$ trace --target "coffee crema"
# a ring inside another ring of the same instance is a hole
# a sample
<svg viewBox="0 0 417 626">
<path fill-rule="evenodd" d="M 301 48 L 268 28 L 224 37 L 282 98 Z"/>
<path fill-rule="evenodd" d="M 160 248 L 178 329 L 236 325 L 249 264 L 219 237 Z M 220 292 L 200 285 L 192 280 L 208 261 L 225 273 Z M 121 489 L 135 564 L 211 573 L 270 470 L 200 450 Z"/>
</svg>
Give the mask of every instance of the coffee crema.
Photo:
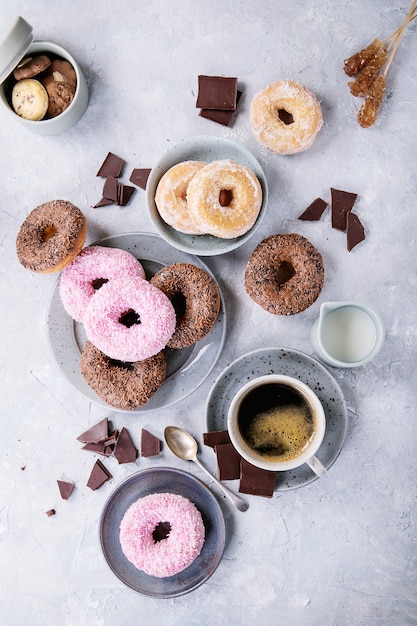
<svg viewBox="0 0 417 626">
<path fill-rule="evenodd" d="M 309 445 L 316 431 L 316 426 L 313 412 L 306 398 L 294 388 L 281 383 L 270 383 L 253 388 L 243 400 L 239 409 L 238 421 L 240 432 L 247 445 L 255 452 L 267 460 L 280 462 L 293 460 L 302 454 Z"/>
</svg>

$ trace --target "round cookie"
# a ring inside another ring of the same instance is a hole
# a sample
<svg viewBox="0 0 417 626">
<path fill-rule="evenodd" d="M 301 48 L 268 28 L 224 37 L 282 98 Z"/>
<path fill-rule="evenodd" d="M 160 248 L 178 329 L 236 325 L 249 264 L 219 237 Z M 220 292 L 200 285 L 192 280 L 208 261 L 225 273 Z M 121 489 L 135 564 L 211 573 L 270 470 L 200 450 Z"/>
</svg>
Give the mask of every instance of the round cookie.
<svg viewBox="0 0 417 626">
<path fill-rule="evenodd" d="M 164 382 L 166 375 L 166 363 L 163 351 L 147 359 L 137 362 L 123 362 L 111 359 L 95 347 L 91 342 L 87 341 L 81 354 L 80 361 L 81 371 L 87 383 L 104 402 L 119 410 L 133 410 L 149 401 Z"/>
<path fill-rule="evenodd" d="M 27 120 L 36 121 L 42 120 L 45 116 L 48 110 L 49 99 L 47 91 L 39 81 L 32 78 L 29 78 L 18 81 L 14 86 L 12 92 L 12 106 L 17 115 Z"/>
<path fill-rule="evenodd" d="M 51 65 L 51 61 L 48 56 L 44 55 L 41 55 L 31 58 L 30 57 L 23 60 L 13 72 L 14 79 L 18 81 L 24 79 L 31 78 L 39 74 L 47 69 Z"/>
<path fill-rule="evenodd" d="M 52 118 L 57 116 L 64 112 L 70 105 L 74 97 L 76 89 L 74 85 L 65 82 L 51 81 L 46 84 L 45 88 L 49 99 L 47 111 L 47 115 Z"/>
<path fill-rule="evenodd" d="M 264 239 L 253 252 L 246 267 L 244 280 L 247 293 L 256 303 L 270 313 L 281 315 L 291 315 L 301 312 L 313 304 L 320 294 L 324 281 L 324 269 L 321 254 L 306 238 L 297 234 L 277 234 Z"/>
</svg>

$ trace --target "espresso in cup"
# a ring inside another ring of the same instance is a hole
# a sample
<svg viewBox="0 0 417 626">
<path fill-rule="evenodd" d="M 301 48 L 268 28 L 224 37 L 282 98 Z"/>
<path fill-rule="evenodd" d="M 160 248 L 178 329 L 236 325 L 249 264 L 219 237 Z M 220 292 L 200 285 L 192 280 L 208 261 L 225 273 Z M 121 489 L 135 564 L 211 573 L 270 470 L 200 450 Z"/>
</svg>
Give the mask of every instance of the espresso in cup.
<svg viewBox="0 0 417 626">
<path fill-rule="evenodd" d="M 307 463 L 316 474 L 322 477 L 327 471 L 315 456 L 325 435 L 325 415 L 322 405 L 315 393 L 305 384 L 299 380 L 285 375 L 266 375 L 254 379 L 242 387 L 233 398 L 228 413 L 228 429 L 232 443 L 241 456 L 254 465 L 267 470 L 282 471 L 293 469 Z"/>
</svg>

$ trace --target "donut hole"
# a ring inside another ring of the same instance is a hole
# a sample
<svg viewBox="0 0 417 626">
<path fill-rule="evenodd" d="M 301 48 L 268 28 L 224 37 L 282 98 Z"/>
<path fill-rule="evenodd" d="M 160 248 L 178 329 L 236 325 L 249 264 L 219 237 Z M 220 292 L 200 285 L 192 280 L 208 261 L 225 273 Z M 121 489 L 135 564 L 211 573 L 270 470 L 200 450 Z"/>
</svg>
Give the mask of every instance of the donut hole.
<svg viewBox="0 0 417 626">
<path fill-rule="evenodd" d="M 181 292 L 177 292 L 179 293 L 175 293 L 171 299 L 171 302 L 174 308 L 177 320 L 179 320 L 183 318 L 185 314 L 187 304 L 185 295 Z"/>
<path fill-rule="evenodd" d="M 118 322 L 128 328 L 141 323 L 139 314 L 133 309 L 128 309 L 128 310 L 120 315 Z"/>
<path fill-rule="evenodd" d="M 294 123 L 294 119 L 292 114 L 285 109 L 281 108 L 282 109 L 278 109 L 278 118 L 286 125 L 290 125 Z"/>
<path fill-rule="evenodd" d="M 168 538 L 169 534 L 171 530 L 171 524 L 168 522 L 159 522 L 155 527 L 152 533 L 152 536 L 155 544 Z"/>
<path fill-rule="evenodd" d="M 229 189 L 221 189 L 219 195 L 219 202 L 220 206 L 225 207 L 226 207 L 230 206 L 233 200 L 233 191 Z"/>
<path fill-rule="evenodd" d="M 45 243 L 51 239 L 56 235 L 58 231 L 56 227 L 53 225 L 47 225 L 43 230 L 41 236 L 42 242 Z"/>
<path fill-rule="evenodd" d="M 97 278 L 93 280 L 91 284 L 95 291 L 99 290 L 104 284 L 108 282 L 108 279 L 104 278 Z"/>
<path fill-rule="evenodd" d="M 296 272 L 291 262 L 287 261 L 282 261 L 276 271 L 276 279 L 279 286 L 283 285 L 291 279 L 296 273 Z"/>
</svg>

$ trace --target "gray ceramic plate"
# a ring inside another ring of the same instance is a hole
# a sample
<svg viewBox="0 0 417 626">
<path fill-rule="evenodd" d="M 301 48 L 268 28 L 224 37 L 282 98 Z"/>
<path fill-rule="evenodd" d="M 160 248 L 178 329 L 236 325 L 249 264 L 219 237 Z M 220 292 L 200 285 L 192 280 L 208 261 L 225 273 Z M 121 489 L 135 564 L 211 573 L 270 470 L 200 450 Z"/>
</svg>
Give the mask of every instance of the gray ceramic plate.
<svg viewBox="0 0 417 626">
<path fill-rule="evenodd" d="M 147 182 L 146 191 L 147 205 L 150 218 L 158 233 L 168 242 L 177 249 L 190 253 L 202 256 L 218 255 L 229 252 L 244 243 L 255 231 L 261 222 L 265 212 L 268 200 L 268 189 L 265 175 L 259 163 L 251 153 L 241 145 L 221 137 L 211 136 L 203 136 L 185 140 L 170 149 L 153 167 Z M 253 227 L 246 233 L 239 237 L 231 239 L 222 239 L 207 235 L 191 235 L 179 232 L 164 222 L 160 216 L 155 204 L 154 198 L 158 183 L 163 174 L 176 164 L 188 160 L 192 160 L 209 162 L 220 159 L 230 159 L 251 169 L 257 177 L 262 187 L 263 195 L 263 201 L 259 215 Z"/>
<path fill-rule="evenodd" d="M 113 573 L 127 586 L 140 593 L 157 598 L 171 598 L 185 594 L 195 589 L 205 582 L 214 572 L 219 564 L 223 554 L 225 543 L 225 522 L 219 504 L 211 492 L 200 480 L 181 470 L 162 467 L 145 469 L 126 478 L 112 493 L 103 508 L 99 526 L 100 540 L 104 556 Z M 185 496 L 195 504 L 202 516 L 205 528 L 205 540 L 201 553 L 190 566 L 175 576 L 160 578 L 150 576 L 139 570 L 129 562 L 122 552 L 119 539 L 119 531 L 120 523 L 126 511 L 132 503 L 149 493 L 166 492 Z"/>
<path fill-rule="evenodd" d="M 224 343 L 226 330 L 226 314 L 223 296 L 221 299 L 221 306 L 219 315 L 212 330 L 201 340 L 192 346 L 182 350 L 166 350 L 167 370 L 167 378 L 149 402 L 133 411 L 144 412 L 162 408 L 172 405 L 189 395 L 204 381 L 214 366 L 221 352 Z M 47 314 L 47 330 L 50 348 L 58 367 L 66 379 L 80 392 L 90 400 L 104 407 L 116 410 L 101 400 L 85 381 L 80 369 L 80 355 L 86 340 L 83 325 L 74 321 L 66 312 L 61 302 L 58 279 L 51 296 Z M 199 258 L 177 251 L 156 235 L 141 233 L 129 233 L 109 237 L 95 243 L 99 245 L 120 248 L 128 251 L 140 260 L 148 278 L 164 266 L 177 262 L 186 262 L 198 266 L 215 278 L 210 270 Z M 121 411 L 128 413 L 132 411 Z"/>
<path fill-rule="evenodd" d="M 208 431 L 227 429 L 227 415 L 232 398 L 245 383 L 258 376 L 270 374 L 283 374 L 297 378 L 309 386 L 316 394 L 322 403 L 326 417 L 326 432 L 322 443 L 316 455 L 327 469 L 335 462 L 343 446 L 347 428 L 347 409 L 343 394 L 337 382 L 323 365 L 313 358 L 297 350 L 272 347 L 251 352 L 239 358 L 226 368 L 217 379 L 208 397 L 206 418 Z M 291 471 L 277 472 L 276 491 L 284 491 L 307 485 L 318 478 L 306 464 Z"/>
</svg>

